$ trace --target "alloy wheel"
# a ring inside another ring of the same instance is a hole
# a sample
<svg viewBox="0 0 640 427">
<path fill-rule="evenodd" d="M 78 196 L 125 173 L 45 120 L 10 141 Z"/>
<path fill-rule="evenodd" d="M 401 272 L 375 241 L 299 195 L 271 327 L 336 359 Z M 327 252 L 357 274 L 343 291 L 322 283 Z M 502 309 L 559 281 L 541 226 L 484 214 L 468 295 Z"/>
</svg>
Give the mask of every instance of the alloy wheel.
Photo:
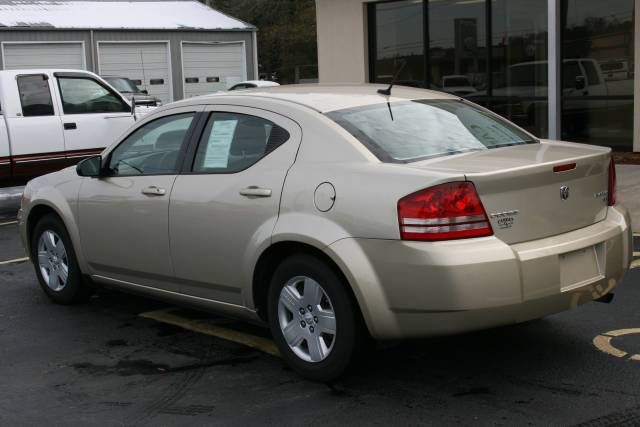
<svg viewBox="0 0 640 427">
<path fill-rule="evenodd" d="M 63 241 L 57 233 L 51 230 L 45 230 L 40 236 L 38 243 L 38 264 L 41 275 L 48 287 L 52 290 L 58 292 L 62 290 L 67 284 L 69 273 L 69 262 L 66 250 Z"/>
<path fill-rule="evenodd" d="M 307 276 L 298 276 L 289 280 L 281 290 L 278 303 L 278 320 L 284 339 L 295 354 L 304 361 L 317 363 L 326 359 L 333 349 L 336 336 L 336 319 L 333 306 L 326 292 L 319 283 Z"/>
</svg>

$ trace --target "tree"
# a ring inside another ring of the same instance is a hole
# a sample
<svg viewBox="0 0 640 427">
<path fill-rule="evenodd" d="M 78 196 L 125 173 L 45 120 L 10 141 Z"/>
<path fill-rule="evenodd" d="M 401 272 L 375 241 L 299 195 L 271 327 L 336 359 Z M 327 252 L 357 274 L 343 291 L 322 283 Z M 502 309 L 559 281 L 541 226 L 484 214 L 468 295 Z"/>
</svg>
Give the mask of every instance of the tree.
<svg viewBox="0 0 640 427">
<path fill-rule="evenodd" d="M 258 27 L 257 37 L 258 41 L 259 68 L 260 73 L 269 75 L 275 72 L 281 82 L 290 83 L 296 80 L 296 75 L 305 78 L 317 78 L 317 54 L 315 0 L 204 0 L 207 4 L 224 13 Z"/>
</svg>

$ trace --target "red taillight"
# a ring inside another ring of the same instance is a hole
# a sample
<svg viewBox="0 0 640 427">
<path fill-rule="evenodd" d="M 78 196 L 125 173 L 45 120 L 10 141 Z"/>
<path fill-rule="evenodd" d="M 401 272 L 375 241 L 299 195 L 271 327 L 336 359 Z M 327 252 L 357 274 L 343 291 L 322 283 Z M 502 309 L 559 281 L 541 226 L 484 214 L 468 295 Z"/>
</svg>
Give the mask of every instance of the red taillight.
<svg viewBox="0 0 640 427">
<path fill-rule="evenodd" d="M 615 163 L 613 158 L 611 158 L 609 166 L 608 181 L 608 205 L 613 207 L 616 203 L 616 170 Z"/>
<path fill-rule="evenodd" d="M 401 239 L 409 240 L 434 241 L 486 236 L 494 234 L 483 206 L 480 200 L 474 185 L 469 182 L 452 182 L 439 185 L 416 192 L 401 199 L 398 203 L 398 211 Z"/>
</svg>

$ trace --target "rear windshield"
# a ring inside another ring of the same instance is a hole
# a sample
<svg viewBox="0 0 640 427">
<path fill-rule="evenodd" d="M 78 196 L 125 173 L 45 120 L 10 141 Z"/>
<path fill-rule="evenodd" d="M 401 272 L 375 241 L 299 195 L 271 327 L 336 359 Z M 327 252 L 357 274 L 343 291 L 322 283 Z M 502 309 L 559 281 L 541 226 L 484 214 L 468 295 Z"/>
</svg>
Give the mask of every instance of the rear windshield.
<svg viewBox="0 0 640 427">
<path fill-rule="evenodd" d="M 346 129 L 383 162 L 408 163 L 441 156 L 537 142 L 528 134 L 503 119 L 464 101 L 454 100 L 420 100 L 378 104 L 330 112 L 326 115 Z"/>
</svg>

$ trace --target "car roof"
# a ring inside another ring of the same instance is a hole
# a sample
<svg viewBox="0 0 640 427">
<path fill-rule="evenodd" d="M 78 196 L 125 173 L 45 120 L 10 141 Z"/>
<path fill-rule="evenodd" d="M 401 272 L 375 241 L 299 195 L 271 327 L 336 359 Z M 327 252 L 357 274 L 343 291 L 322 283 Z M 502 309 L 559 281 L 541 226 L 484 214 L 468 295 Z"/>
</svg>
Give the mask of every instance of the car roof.
<svg viewBox="0 0 640 427">
<path fill-rule="evenodd" d="M 378 89 L 387 88 L 388 85 L 371 84 L 353 85 L 334 85 L 306 84 L 304 85 L 289 85 L 257 88 L 234 92 L 222 92 L 189 99 L 189 103 L 216 103 L 220 98 L 231 97 L 247 97 L 282 100 L 306 106 L 322 113 L 338 110 L 388 102 L 394 102 L 419 99 L 459 99 L 459 97 L 436 91 L 400 86 L 394 86 L 389 97 L 379 94 Z"/>
</svg>

